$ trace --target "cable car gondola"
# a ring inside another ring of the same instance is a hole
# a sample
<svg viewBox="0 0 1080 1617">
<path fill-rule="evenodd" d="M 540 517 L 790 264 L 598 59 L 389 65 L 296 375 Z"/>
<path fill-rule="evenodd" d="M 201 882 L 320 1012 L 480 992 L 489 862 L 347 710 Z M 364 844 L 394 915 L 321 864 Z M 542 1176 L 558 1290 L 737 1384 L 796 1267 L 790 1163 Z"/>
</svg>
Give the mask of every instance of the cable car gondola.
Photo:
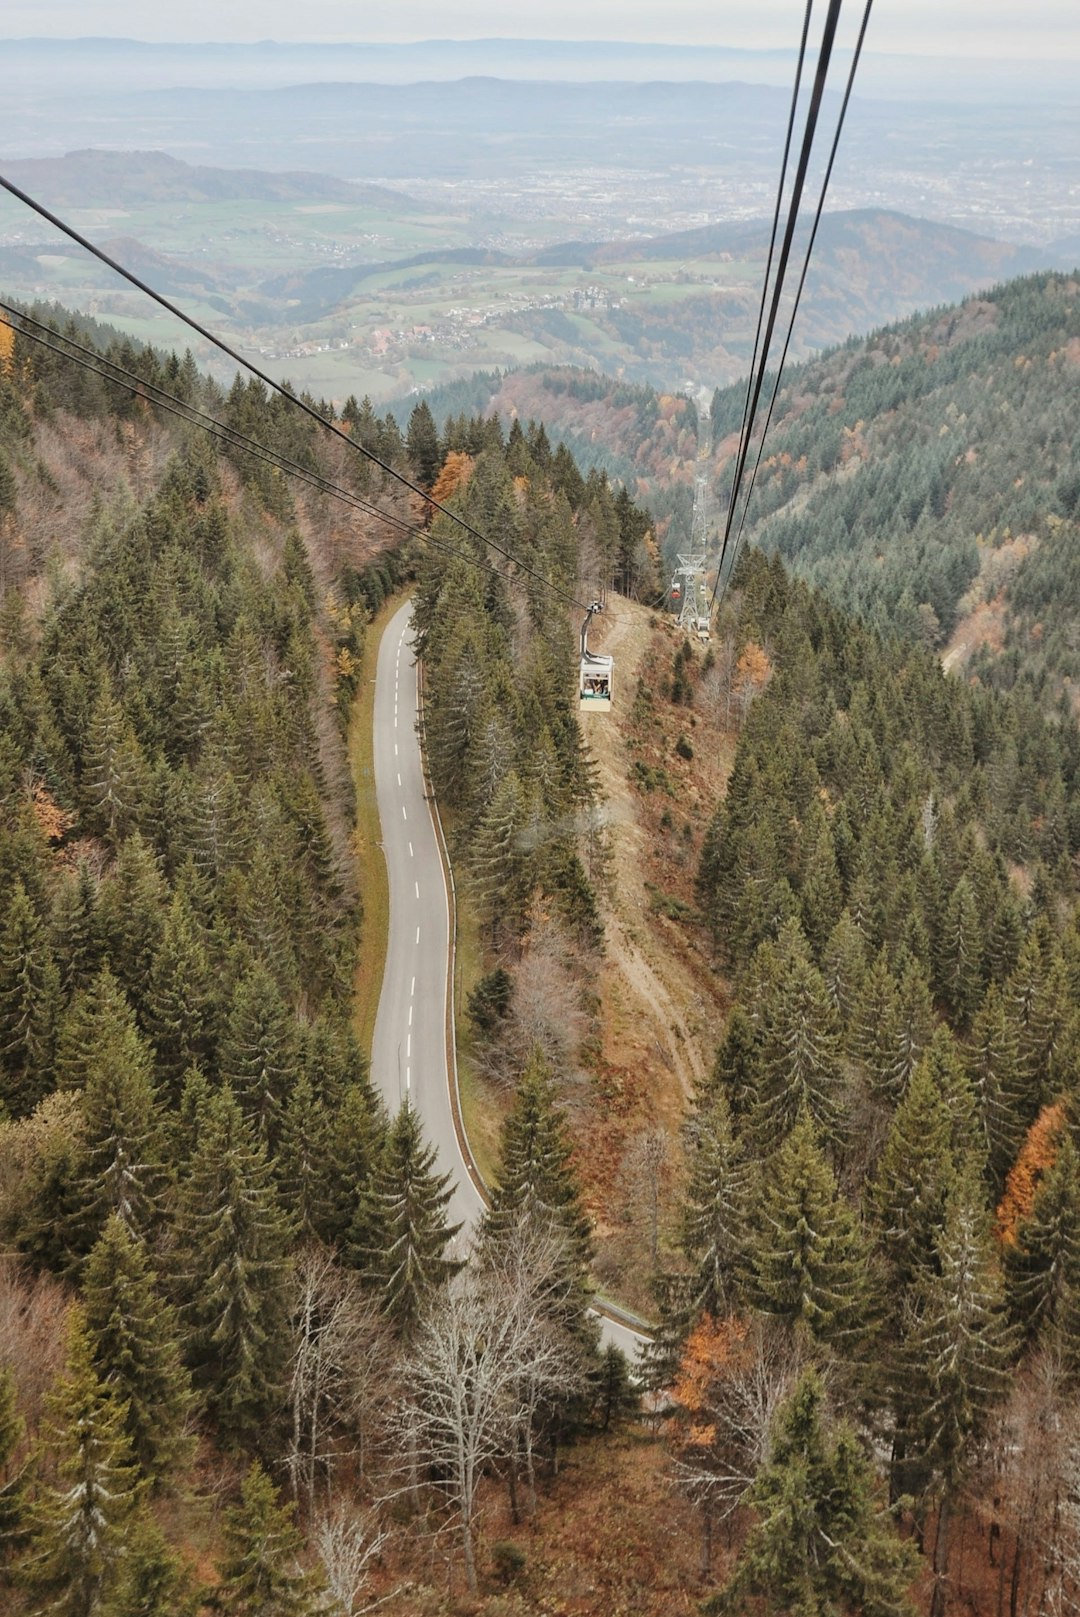
<svg viewBox="0 0 1080 1617">
<path fill-rule="evenodd" d="M 579 711 L 604 712 L 610 711 L 612 698 L 614 659 L 608 655 L 591 653 L 588 649 L 587 638 L 589 625 L 593 615 L 603 609 L 600 601 L 594 601 L 588 609 L 581 631 L 581 651 L 579 681 Z"/>
</svg>

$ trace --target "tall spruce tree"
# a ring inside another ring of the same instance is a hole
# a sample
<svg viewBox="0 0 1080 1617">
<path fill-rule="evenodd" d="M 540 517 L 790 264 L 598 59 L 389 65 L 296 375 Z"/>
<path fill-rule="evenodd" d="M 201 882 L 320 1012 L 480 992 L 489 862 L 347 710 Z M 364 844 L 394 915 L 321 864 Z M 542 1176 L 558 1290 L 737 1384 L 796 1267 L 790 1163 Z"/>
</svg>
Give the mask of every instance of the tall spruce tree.
<svg viewBox="0 0 1080 1617">
<path fill-rule="evenodd" d="M 201 1118 L 196 1149 L 179 1192 L 175 1227 L 177 1287 L 183 1321 L 188 1330 L 187 1353 L 196 1383 L 228 1442 L 244 1441 L 254 1436 L 279 1407 L 289 1347 L 288 1317 L 289 1225 L 279 1203 L 266 1154 L 227 1087 L 213 1096 Z"/>
<path fill-rule="evenodd" d="M 836 1016 L 822 978 L 810 959 L 806 942 L 797 923 L 789 921 L 782 930 L 761 988 L 761 999 L 757 1008 L 760 1030 L 757 1067 L 758 1095 L 750 1121 L 755 1143 L 761 1155 L 776 1147 L 794 1124 L 801 1110 L 805 1108 L 826 1139 L 833 1141 L 840 1136 L 844 1123 L 840 1093 L 839 1030 Z"/>
<path fill-rule="evenodd" d="M 128 1527 L 137 1506 L 137 1476 L 125 1430 L 125 1407 L 94 1370 L 91 1341 L 80 1311 L 74 1307 L 69 1321 L 65 1372 L 49 1398 L 42 1446 L 46 1474 L 56 1478 L 38 1487 L 28 1515 L 29 1542 L 21 1567 L 21 1577 L 31 1591 L 32 1611 L 67 1617 L 99 1617 L 126 1553 Z"/>
<path fill-rule="evenodd" d="M 682 1223 L 682 1248 L 694 1271 L 693 1298 L 694 1308 L 717 1316 L 730 1311 L 739 1294 L 746 1233 L 748 1168 L 732 1128 L 730 1109 L 725 1094 L 712 1084 L 700 1096 L 687 1130 L 688 1177 Z"/>
<path fill-rule="evenodd" d="M 51 1069 L 60 996 L 60 976 L 43 923 L 21 880 L 15 882 L 0 931 L 0 1104 L 13 1116 L 27 1115 L 52 1086 Z"/>
<path fill-rule="evenodd" d="M 226 1512 L 224 1531 L 225 1553 L 213 1599 L 213 1609 L 224 1617 L 314 1617 L 326 1608 L 321 1599 L 321 1581 L 301 1566 L 299 1558 L 304 1540 L 293 1519 L 295 1508 L 291 1503 L 280 1504 L 273 1482 L 256 1461 L 243 1479 L 240 1503 Z"/>
<path fill-rule="evenodd" d="M 780 1148 L 764 1166 L 749 1223 L 748 1248 L 751 1294 L 760 1309 L 783 1319 L 813 1342 L 832 1346 L 849 1355 L 865 1337 L 870 1319 L 867 1248 L 854 1214 L 842 1198 L 835 1178 L 819 1147 L 810 1115 L 804 1111 Z"/>
<path fill-rule="evenodd" d="M 727 1617 L 750 1609 L 790 1617 L 914 1617 L 908 1590 L 917 1568 L 913 1545 L 901 1540 L 879 1495 L 871 1467 L 853 1429 L 842 1423 L 829 1428 L 820 1379 L 812 1369 L 805 1372 L 778 1417 L 768 1457 L 744 1498 L 755 1517 L 727 1585 L 704 1605 L 707 1612 Z"/>
<path fill-rule="evenodd" d="M 153 1484 L 166 1483 L 189 1456 L 191 1447 L 185 1429 L 192 1402 L 190 1377 L 181 1358 L 181 1332 L 176 1312 L 157 1289 L 144 1244 L 113 1214 L 88 1259 L 83 1276 L 83 1302 L 96 1370 L 126 1406 L 125 1427 L 133 1457 L 143 1477 Z"/>
<path fill-rule="evenodd" d="M 448 1223 L 446 1210 L 454 1191 L 450 1175 L 435 1172 L 435 1150 L 424 1143 L 419 1116 L 407 1100 L 392 1124 L 369 1191 L 361 1200 L 351 1242 L 354 1252 L 374 1235 L 376 1243 L 359 1252 L 360 1262 L 377 1290 L 383 1311 L 402 1337 L 408 1340 L 415 1331 L 429 1296 L 461 1266 L 446 1253 L 460 1226 Z"/>
</svg>

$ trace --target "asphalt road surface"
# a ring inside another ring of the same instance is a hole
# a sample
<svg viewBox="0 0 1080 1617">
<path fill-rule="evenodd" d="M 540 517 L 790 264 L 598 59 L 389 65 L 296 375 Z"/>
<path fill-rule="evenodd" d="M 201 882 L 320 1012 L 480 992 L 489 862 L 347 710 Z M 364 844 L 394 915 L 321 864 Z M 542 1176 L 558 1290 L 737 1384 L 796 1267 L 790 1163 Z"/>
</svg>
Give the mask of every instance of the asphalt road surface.
<svg viewBox="0 0 1080 1617">
<path fill-rule="evenodd" d="M 389 933 L 385 967 L 372 1046 L 372 1078 L 392 1116 L 407 1097 L 420 1115 L 427 1139 L 436 1149 L 440 1170 L 451 1172 L 455 1188 L 449 1211 L 452 1222 L 463 1224 L 457 1243 L 462 1254 L 485 1203 L 466 1162 L 455 1125 L 447 1053 L 448 974 L 450 953 L 450 912 L 445 876 L 422 766 L 418 729 L 418 672 L 412 648 L 411 601 L 401 607 L 384 630 L 377 658 L 373 747 L 375 785 L 389 885 Z M 633 1358 L 642 1338 L 619 1322 L 602 1314 L 603 1337 Z"/>
</svg>

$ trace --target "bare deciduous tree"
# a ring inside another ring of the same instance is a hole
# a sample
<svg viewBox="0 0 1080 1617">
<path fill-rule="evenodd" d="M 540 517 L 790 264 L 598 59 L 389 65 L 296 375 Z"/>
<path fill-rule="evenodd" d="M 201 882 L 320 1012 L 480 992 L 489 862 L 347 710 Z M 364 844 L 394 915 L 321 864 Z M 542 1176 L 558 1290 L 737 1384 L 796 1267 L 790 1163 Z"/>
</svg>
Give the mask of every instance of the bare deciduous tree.
<svg viewBox="0 0 1080 1617">
<path fill-rule="evenodd" d="M 335 1463 L 347 1453 L 363 1462 L 363 1445 L 376 1375 L 391 1358 L 386 1330 L 377 1306 L 361 1292 L 358 1276 L 341 1268 L 330 1250 L 313 1243 L 302 1249 L 295 1263 L 293 1283 L 293 1315 L 296 1345 L 290 1368 L 289 1384 L 291 1427 L 286 1463 L 295 1497 L 303 1495 L 310 1510 L 320 1479 L 329 1486 Z"/>
<path fill-rule="evenodd" d="M 505 1261 L 490 1253 L 472 1263 L 437 1297 L 402 1365 L 404 1393 L 396 1414 L 401 1453 L 424 1455 L 440 1488 L 458 1514 L 467 1583 L 471 1592 L 477 1589 L 475 1546 L 477 1488 L 486 1469 L 510 1456 L 523 1431 L 531 1425 L 540 1391 L 573 1374 L 574 1353 L 563 1332 L 552 1326 L 542 1288 L 524 1255 Z"/>
<path fill-rule="evenodd" d="M 61 1370 L 64 1359 L 65 1325 L 71 1294 L 62 1284 L 47 1274 L 33 1276 L 16 1258 L 2 1257 L 0 1261 L 0 1367 L 8 1367 L 13 1372 L 20 1412 L 31 1432 L 37 1428 L 45 1395 Z"/>
<path fill-rule="evenodd" d="M 731 1519 L 768 1454 L 775 1413 L 796 1382 L 801 1365 L 799 1350 L 790 1335 L 765 1318 L 714 1320 L 705 1316 L 690 1335 L 672 1394 L 675 1411 L 669 1427 L 677 1486 L 700 1508 L 702 1528 L 702 1575 L 709 1575 L 714 1523 Z"/>
<path fill-rule="evenodd" d="M 316 1515 L 312 1526 L 311 1537 L 325 1575 L 328 1592 L 339 1611 L 347 1617 L 353 1617 L 368 1580 L 371 1567 L 380 1554 L 389 1536 L 373 1512 L 361 1510 L 351 1501 L 342 1499 Z"/>
</svg>

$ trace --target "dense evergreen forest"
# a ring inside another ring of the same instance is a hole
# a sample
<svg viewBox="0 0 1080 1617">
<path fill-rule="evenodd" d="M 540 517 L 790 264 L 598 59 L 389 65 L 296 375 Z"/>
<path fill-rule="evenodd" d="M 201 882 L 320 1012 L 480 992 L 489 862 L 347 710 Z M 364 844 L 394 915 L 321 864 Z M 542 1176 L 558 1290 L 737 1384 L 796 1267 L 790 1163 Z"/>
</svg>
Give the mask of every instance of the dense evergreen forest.
<svg viewBox="0 0 1080 1617">
<path fill-rule="evenodd" d="M 752 536 L 861 618 L 936 645 L 945 641 L 963 617 L 983 607 L 983 623 L 973 642 L 989 649 L 976 663 L 982 677 L 1006 684 L 1019 677 L 1044 684 L 1052 695 L 1080 677 L 1071 619 L 1075 596 L 1080 449 L 1074 404 L 1080 357 L 1080 281 L 1058 274 L 1016 280 L 956 307 L 912 318 L 785 373 L 751 509 Z M 739 428 L 743 392 L 731 387 L 714 395 L 713 418 L 717 445 Z"/>
<path fill-rule="evenodd" d="M 665 803 L 656 838 L 677 838 L 694 889 L 664 912 L 718 983 L 713 1062 L 663 1151 L 673 1217 L 653 1216 L 654 1333 L 635 1388 L 590 1313 L 596 1244 L 579 1172 L 591 1114 L 598 1114 L 612 861 L 597 772 L 574 713 L 578 601 L 601 583 L 647 602 L 657 591 L 653 526 L 632 498 L 536 424 L 413 408 L 403 425 L 354 400 L 327 415 L 473 526 L 473 537 L 439 514 L 425 538 L 399 538 L 424 505 L 255 383 L 219 388 L 191 364 L 81 324 L 65 327 L 144 377 L 372 502 L 361 515 L 0 327 L 0 1598 L 12 1612 L 94 1617 L 336 1613 L 640 1611 L 1065 1614 L 1080 1592 L 1080 909 L 1080 737 L 1069 705 L 1068 544 L 1077 520 L 1063 391 L 1047 385 L 1074 364 L 1075 287 L 1044 277 L 874 339 L 884 360 L 851 344 L 791 383 L 763 489 L 766 546 L 741 557 L 709 648 L 679 644 L 668 670 L 614 713 L 630 792 Z M 347 731 L 368 665 L 370 618 L 407 582 L 423 649 L 427 758 L 477 955 L 465 1019 L 480 1077 L 500 1099 L 491 1204 L 467 1263 L 448 1216 L 449 1189 L 411 1107 L 385 1115 L 352 1021 L 366 895 L 358 886 Z M 605 1542 L 652 1555 L 650 1580 L 620 1606 L 590 1577 L 604 1550 L 556 1534 L 601 1496 Z M 945 673 L 938 644 L 980 579 L 986 603 L 1004 589 L 1005 650 Z M 648 723 L 687 772 L 706 745 L 725 749 L 724 788 L 678 802 L 673 777 L 634 746 Z M 625 607 L 642 640 L 671 650 L 671 632 L 644 607 Z M 899 488 L 932 460 L 945 484 L 904 507 Z"/>
<path fill-rule="evenodd" d="M 534 1511 L 539 1463 L 559 1437 L 609 1421 L 625 1399 L 625 1366 L 601 1359 L 586 1306 L 589 1239 L 551 1080 L 541 1055 L 522 1055 L 490 1214 L 467 1272 L 453 1253 L 447 1186 L 409 1106 L 390 1119 L 376 1100 L 352 1023 L 353 979 L 364 908 L 352 856 L 353 801 L 344 741 L 370 614 L 419 561 L 416 543 L 389 552 L 380 516 L 346 517 L 263 461 L 163 416 L 137 388 L 110 384 L 0 326 L 0 801 L 0 1513 L 4 1609 L 122 1617 L 195 1611 L 286 1613 L 357 1610 L 394 1523 L 406 1559 L 454 1527 L 470 1586 L 476 1586 L 474 1492 L 492 1466 L 508 1467 L 516 1515 Z M 595 911 L 571 829 L 592 791 L 572 705 L 574 638 L 557 597 L 504 582 L 483 556 L 452 550 L 441 518 L 418 605 L 433 673 L 432 769 L 477 839 L 475 874 L 495 925 L 514 931 L 531 897 L 545 892 L 595 934 Z M 538 426 L 503 437 L 497 422 L 451 421 L 441 440 L 425 407 L 415 409 L 407 433 L 351 400 L 336 419 L 383 460 L 447 499 L 575 590 L 581 556 L 599 577 L 645 565 L 647 520 L 598 473 L 586 480 Z M 414 519 L 418 503 L 258 384 L 220 389 L 182 360 L 39 309 L 66 333 L 295 462 L 366 494 L 390 520 Z M 484 639 L 475 634 L 478 604 L 493 613 Z M 467 1420 L 446 1399 L 456 1373 Z M 527 820 L 537 858 L 518 852 Z M 485 1340 L 479 1368 L 460 1360 Z"/>
</svg>

